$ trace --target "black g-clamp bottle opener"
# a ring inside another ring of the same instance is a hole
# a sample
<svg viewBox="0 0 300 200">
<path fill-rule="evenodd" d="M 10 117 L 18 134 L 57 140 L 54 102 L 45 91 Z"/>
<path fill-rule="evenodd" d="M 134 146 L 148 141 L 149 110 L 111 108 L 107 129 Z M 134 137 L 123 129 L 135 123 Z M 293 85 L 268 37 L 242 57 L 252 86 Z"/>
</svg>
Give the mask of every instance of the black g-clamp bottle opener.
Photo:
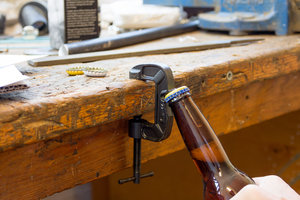
<svg viewBox="0 0 300 200">
<path fill-rule="evenodd" d="M 142 64 L 134 67 L 130 70 L 129 77 L 130 79 L 134 79 L 146 81 L 155 81 L 155 122 L 151 123 L 141 118 L 143 116 L 135 116 L 133 119 L 129 120 L 129 136 L 134 139 L 134 173 L 133 177 L 128 178 L 119 180 L 120 185 L 121 184 L 132 181 L 137 184 L 140 183 L 141 178 L 149 177 L 155 174 L 152 172 L 140 175 L 141 161 L 141 138 L 155 142 L 158 142 L 168 138 L 171 132 L 173 121 L 173 114 L 169 106 L 168 107 L 164 100 L 164 95 L 174 88 L 174 80 L 173 75 L 171 70 L 168 66 L 159 64 Z"/>
</svg>

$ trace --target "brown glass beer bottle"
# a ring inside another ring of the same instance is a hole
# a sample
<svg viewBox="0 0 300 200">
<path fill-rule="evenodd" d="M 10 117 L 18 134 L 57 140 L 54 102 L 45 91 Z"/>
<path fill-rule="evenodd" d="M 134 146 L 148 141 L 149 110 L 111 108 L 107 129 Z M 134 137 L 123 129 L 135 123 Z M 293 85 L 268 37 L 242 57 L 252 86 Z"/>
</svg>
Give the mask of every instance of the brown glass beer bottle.
<svg viewBox="0 0 300 200">
<path fill-rule="evenodd" d="M 169 104 L 174 114 L 179 130 L 195 164 L 202 174 L 204 183 L 204 200 L 227 200 L 234 196 L 235 194 L 245 186 L 249 184 L 254 184 L 254 181 L 245 174 L 236 169 L 229 160 L 220 142 L 206 119 L 193 101 L 187 87 L 183 86 L 174 90 L 166 95 L 165 99 Z"/>
</svg>

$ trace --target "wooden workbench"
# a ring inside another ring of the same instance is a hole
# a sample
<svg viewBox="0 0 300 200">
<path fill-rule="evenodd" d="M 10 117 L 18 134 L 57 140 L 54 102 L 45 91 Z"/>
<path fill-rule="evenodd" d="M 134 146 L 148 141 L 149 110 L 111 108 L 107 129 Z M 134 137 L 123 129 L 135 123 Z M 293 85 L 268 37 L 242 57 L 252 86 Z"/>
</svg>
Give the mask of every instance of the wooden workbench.
<svg viewBox="0 0 300 200">
<path fill-rule="evenodd" d="M 153 115 L 152 111 L 154 107 L 154 84 L 128 79 L 128 72 L 135 65 L 145 63 L 164 63 L 171 67 L 175 75 L 176 86 L 187 85 L 191 90 L 194 99 L 210 122 L 218 135 L 225 134 L 300 109 L 300 37 L 296 35 L 280 37 L 262 35 L 264 41 L 248 45 L 197 52 L 116 59 L 95 62 L 84 65 L 101 66 L 109 70 L 108 78 L 91 78 L 83 76 L 69 77 L 65 71 L 68 67 L 82 65 L 80 64 L 35 68 L 31 67 L 24 63 L 17 66 L 25 74 L 31 77 L 28 90 L 0 96 L 0 199 L 36 199 L 106 176 L 132 165 L 132 141 L 127 135 L 127 121 L 135 115 L 142 114 L 145 119 L 151 120 Z M 143 141 L 143 147 L 142 156 L 143 162 L 183 149 L 184 145 L 175 124 L 171 136 L 167 140 L 157 143 Z M 237 39 L 218 33 L 208 33 L 196 32 L 192 33 L 133 46 L 131 49 L 136 49 L 154 46 L 165 46 L 176 43 L 187 43 L 226 39 Z M 233 73 L 232 80 L 226 77 L 229 71 Z"/>
</svg>

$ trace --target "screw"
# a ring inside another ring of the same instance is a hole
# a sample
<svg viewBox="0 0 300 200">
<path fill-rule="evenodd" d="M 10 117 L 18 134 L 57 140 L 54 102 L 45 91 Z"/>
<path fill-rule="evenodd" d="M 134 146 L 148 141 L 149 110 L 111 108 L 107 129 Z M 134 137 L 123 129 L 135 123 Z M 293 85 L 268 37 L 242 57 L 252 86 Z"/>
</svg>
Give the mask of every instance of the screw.
<svg viewBox="0 0 300 200">
<path fill-rule="evenodd" d="M 226 79 L 230 81 L 233 79 L 233 73 L 230 71 L 228 71 L 226 75 Z"/>
</svg>

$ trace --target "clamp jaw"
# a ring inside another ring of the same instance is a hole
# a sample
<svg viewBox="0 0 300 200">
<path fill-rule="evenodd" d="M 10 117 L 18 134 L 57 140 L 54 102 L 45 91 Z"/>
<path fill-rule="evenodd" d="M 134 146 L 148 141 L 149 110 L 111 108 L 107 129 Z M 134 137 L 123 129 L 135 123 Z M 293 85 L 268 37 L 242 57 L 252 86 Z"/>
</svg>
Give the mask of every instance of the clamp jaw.
<svg viewBox="0 0 300 200">
<path fill-rule="evenodd" d="M 170 108 L 164 100 L 164 95 L 174 88 L 174 80 L 173 75 L 171 70 L 168 66 L 159 64 L 142 64 L 134 67 L 130 70 L 129 75 L 130 79 L 134 79 L 146 81 L 155 81 L 155 116 L 154 123 L 151 123 L 141 118 L 143 116 L 135 116 L 133 119 L 129 120 L 129 136 L 134 139 L 134 176 L 126 179 L 119 180 L 120 184 L 132 181 L 137 184 L 140 183 L 140 178 L 150 177 L 154 175 L 154 173 L 150 172 L 146 174 L 140 175 L 141 161 L 141 138 L 155 142 L 161 141 L 169 137 L 172 129 L 173 121 L 173 114 Z"/>
</svg>

